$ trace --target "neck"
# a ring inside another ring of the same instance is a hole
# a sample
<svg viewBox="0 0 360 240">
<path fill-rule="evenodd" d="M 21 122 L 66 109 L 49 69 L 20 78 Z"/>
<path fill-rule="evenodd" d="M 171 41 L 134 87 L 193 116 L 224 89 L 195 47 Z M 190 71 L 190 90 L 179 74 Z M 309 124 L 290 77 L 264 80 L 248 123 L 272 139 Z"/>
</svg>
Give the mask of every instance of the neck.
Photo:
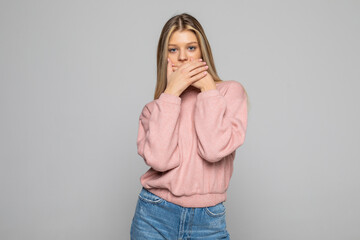
<svg viewBox="0 0 360 240">
<path fill-rule="evenodd" d="M 196 90 L 200 91 L 201 90 L 191 85 L 190 85 L 184 90 Z"/>
</svg>

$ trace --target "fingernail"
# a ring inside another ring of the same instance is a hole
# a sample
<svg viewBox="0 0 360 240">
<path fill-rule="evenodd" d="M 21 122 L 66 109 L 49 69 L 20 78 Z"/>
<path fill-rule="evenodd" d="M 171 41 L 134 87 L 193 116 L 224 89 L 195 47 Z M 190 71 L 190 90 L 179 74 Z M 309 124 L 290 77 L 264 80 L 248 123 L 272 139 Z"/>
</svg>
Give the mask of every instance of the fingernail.
<svg viewBox="0 0 360 240">
<path fill-rule="evenodd" d="M 202 61 L 201 57 L 199 60 L 200 61 Z"/>
</svg>

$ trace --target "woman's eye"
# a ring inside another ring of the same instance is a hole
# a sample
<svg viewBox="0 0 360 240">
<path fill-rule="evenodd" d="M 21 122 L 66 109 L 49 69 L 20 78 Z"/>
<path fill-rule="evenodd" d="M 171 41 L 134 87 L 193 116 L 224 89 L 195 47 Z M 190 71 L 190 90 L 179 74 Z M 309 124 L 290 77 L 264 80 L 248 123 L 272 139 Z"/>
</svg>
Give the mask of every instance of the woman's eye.
<svg viewBox="0 0 360 240">
<path fill-rule="evenodd" d="M 191 46 L 189 47 L 191 51 L 195 51 L 196 47 L 195 46 Z M 176 52 L 172 50 L 176 50 L 176 48 L 171 48 L 167 50 L 170 52 Z"/>
</svg>

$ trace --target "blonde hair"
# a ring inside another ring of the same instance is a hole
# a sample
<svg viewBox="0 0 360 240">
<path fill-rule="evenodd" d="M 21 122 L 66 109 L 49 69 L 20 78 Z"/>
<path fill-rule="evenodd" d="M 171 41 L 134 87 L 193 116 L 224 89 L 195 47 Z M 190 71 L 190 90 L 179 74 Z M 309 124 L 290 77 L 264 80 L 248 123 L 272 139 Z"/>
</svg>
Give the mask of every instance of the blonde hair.
<svg viewBox="0 0 360 240">
<path fill-rule="evenodd" d="M 222 81 L 218 75 L 216 70 L 212 53 L 210 45 L 208 41 L 205 33 L 200 23 L 192 16 L 186 13 L 182 13 L 174 16 L 169 19 L 165 24 L 162 29 L 158 43 L 157 50 L 157 81 L 154 96 L 154 100 L 159 98 L 160 95 L 165 91 L 167 84 L 167 52 L 170 36 L 176 31 L 180 31 L 189 30 L 193 32 L 196 36 L 199 42 L 200 49 L 201 53 L 201 58 L 207 63 L 208 67 L 207 72 L 211 75 L 215 82 L 215 83 L 222 82 Z M 246 96 L 247 96 L 246 90 L 245 92 Z"/>
</svg>

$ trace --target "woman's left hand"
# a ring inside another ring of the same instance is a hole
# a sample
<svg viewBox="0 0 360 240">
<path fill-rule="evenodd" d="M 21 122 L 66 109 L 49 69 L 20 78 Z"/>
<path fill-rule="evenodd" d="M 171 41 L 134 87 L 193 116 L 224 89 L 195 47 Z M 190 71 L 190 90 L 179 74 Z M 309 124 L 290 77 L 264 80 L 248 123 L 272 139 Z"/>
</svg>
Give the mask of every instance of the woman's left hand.
<svg viewBox="0 0 360 240">
<path fill-rule="evenodd" d="M 205 88 L 205 86 L 216 86 L 213 78 L 206 70 L 206 75 L 204 75 L 204 77 L 197 81 L 191 84 L 191 86 L 193 86 L 201 90 Z M 175 71 L 181 66 L 173 66 L 173 71 Z M 190 61 L 193 61 L 192 57 L 191 59 L 190 57 Z"/>
</svg>

